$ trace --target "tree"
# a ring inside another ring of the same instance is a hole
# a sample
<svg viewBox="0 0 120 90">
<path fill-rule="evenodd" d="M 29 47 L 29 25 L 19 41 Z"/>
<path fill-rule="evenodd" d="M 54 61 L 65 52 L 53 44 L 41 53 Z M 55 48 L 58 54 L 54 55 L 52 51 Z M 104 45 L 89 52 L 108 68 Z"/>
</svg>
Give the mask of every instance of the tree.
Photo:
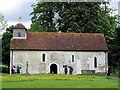
<svg viewBox="0 0 120 90">
<path fill-rule="evenodd" d="M 31 24 L 31 28 L 29 29 L 28 30 L 28 31 L 33 32 L 43 32 L 44 30 L 39 24 L 38 22 L 35 22 Z"/>
<path fill-rule="evenodd" d="M 114 67 L 120 69 L 120 26 L 116 28 L 116 35 L 114 40 L 115 44 L 114 42 L 113 56 L 113 63 Z"/>
<path fill-rule="evenodd" d="M 4 21 L 4 17 L 0 12 L 0 66 L 2 63 L 2 47 L 1 49 L 2 45 L 2 41 L 1 39 L 3 31 L 3 29 L 4 31 L 7 25 L 7 23 L 8 22 Z"/>
<path fill-rule="evenodd" d="M 10 26 L 10 27 L 5 30 L 7 31 L 3 34 L 2 41 L 2 60 L 3 64 L 5 64 L 9 66 L 10 60 L 10 41 L 12 37 L 13 30 L 13 26 Z"/>
<path fill-rule="evenodd" d="M 39 23 L 40 27 L 41 25 L 45 32 L 46 31 L 50 31 L 55 32 L 56 31 L 55 24 L 53 21 L 53 19 L 55 14 L 54 11 L 55 13 L 55 8 L 54 3 L 50 2 L 44 3 L 43 1 L 42 3 L 38 2 L 35 6 L 34 4 L 33 10 L 34 11 L 30 14 L 33 15 L 32 19 L 32 23 L 35 24 L 35 23 Z"/>
<path fill-rule="evenodd" d="M 106 4 L 108 3 L 104 3 L 105 5 L 105 7 L 103 8 L 101 7 L 101 3 L 97 2 L 55 2 L 57 3 L 49 2 L 41 2 L 43 3 L 38 2 L 38 4 L 34 5 L 33 8 L 33 12 L 30 14 L 33 15 L 32 19 L 31 19 L 33 23 L 36 22 L 41 26 L 43 27 L 44 31 L 54 31 L 71 32 L 87 32 L 95 33 L 97 32 L 106 34 L 111 32 L 112 33 L 116 26 L 115 25 L 115 20 L 116 18 L 112 16 L 110 16 L 110 9 L 109 9 Z M 58 14 L 57 18 L 55 18 L 56 16 L 56 14 Z"/>
<path fill-rule="evenodd" d="M 3 30 L 5 30 L 5 28 L 7 25 L 7 21 L 4 21 L 4 16 L 0 14 L 0 32 Z"/>
<path fill-rule="evenodd" d="M 0 62 L 0 66 L 2 63 L 2 49 L 0 49 Z M 2 47 L 2 40 L 0 38 L 0 48 Z"/>
<path fill-rule="evenodd" d="M 59 21 L 60 21 L 58 27 L 59 25 L 59 30 L 63 32 L 75 32 L 92 33 L 104 33 L 107 39 L 108 35 L 109 35 L 114 32 L 116 27 L 116 23 L 115 21 L 116 17 L 112 16 L 110 16 L 109 11 L 110 13 L 110 9 L 106 7 L 106 10 L 100 6 L 102 4 L 98 2 L 91 3 L 93 2 L 85 2 L 87 3 L 83 2 L 78 3 L 74 2 L 76 3 L 71 2 L 73 3 L 64 3 L 63 7 L 64 7 L 60 12 L 60 17 L 61 17 Z"/>
</svg>

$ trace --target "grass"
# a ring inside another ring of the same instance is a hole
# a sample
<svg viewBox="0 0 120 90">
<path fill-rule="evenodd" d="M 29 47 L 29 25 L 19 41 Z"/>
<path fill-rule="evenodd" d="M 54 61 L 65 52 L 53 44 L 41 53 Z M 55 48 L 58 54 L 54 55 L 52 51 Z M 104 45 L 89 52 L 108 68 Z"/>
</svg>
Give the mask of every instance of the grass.
<svg viewBox="0 0 120 90">
<path fill-rule="evenodd" d="M 2 87 L 5 88 L 118 88 L 118 78 L 114 77 L 110 77 L 110 79 L 106 79 L 106 77 L 104 76 L 88 75 L 59 75 L 45 74 L 42 74 L 38 75 L 3 75 L 2 78 Z"/>
</svg>

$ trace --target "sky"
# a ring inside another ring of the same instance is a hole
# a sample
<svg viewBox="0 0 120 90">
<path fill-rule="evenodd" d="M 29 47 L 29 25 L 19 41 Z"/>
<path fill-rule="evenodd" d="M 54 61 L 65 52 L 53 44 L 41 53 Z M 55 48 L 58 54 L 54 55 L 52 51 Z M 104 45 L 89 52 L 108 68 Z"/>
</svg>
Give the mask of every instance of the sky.
<svg viewBox="0 0 120 90">
<path fill-rule="evenodd" d="M 31 4 L 35 2 L 32 0 L 0 0 L 0 13 L 3 13 L 1 14 L 5 17 L 4 18 L 7 22 L 8 26 L 14 25 L 20 21 L 21 22 L 28 28 L 30 27 L 31 19 L 30 12 L 31 14 L 32 10 Z M 22 17 L 21 21 L 20 19 L 19 21 L 18 17 Z"/>
<path fill-rule="evenodd" d="M 31 21 L 31 17 L 30 14 L 33 10 L 31 6 L 31 4 L 35 3 L 37 1 L 35 0 L 0 0 L 0 13 L 2 13 L 2 16 L 3 14 L 5 20 L 7 21 L 8 27 L 12 25 L 15 25 L 20 22 L 24 24 L 22 25 L 25 25 L 26 28 L 30 28 Z M 111 0 L 111 2 L 110 6 L 114 9 L 118 9 L 118 3 L 120 0 Z M 22 17 L 21 21 L 20 19 L 19 21 L 18 17 Z M 116 13 L 119 11 L 114 12 Z"/>
</svg>

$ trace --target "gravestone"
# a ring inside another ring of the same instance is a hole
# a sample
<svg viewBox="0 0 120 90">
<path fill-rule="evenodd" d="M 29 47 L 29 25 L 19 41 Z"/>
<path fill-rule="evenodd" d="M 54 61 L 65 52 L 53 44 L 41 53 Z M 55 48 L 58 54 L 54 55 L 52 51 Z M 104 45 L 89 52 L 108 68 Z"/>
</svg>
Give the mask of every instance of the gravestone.
<svg viewBox="0 0 120 90">
<path fill-rule="evenodd" d="M 118 70 L 118 78 L 120 78 L 120 70 Z"/>
</svg>

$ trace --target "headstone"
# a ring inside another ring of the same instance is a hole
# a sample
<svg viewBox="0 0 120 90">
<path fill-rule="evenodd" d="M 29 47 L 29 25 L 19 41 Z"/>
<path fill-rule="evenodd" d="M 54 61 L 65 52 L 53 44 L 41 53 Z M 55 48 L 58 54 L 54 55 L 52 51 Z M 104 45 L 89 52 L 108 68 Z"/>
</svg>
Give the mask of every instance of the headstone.
<svg viewBox="0 0 120 90">
<path fill-rule="evenodd" d="M 26 64 L 26 74 L 28 74 L 28 61 Z"/>
<path fill-rule="evenodd" d="M 118 70 L 118 78 L 120 78 L 120 70 Z"/>
</svg>

